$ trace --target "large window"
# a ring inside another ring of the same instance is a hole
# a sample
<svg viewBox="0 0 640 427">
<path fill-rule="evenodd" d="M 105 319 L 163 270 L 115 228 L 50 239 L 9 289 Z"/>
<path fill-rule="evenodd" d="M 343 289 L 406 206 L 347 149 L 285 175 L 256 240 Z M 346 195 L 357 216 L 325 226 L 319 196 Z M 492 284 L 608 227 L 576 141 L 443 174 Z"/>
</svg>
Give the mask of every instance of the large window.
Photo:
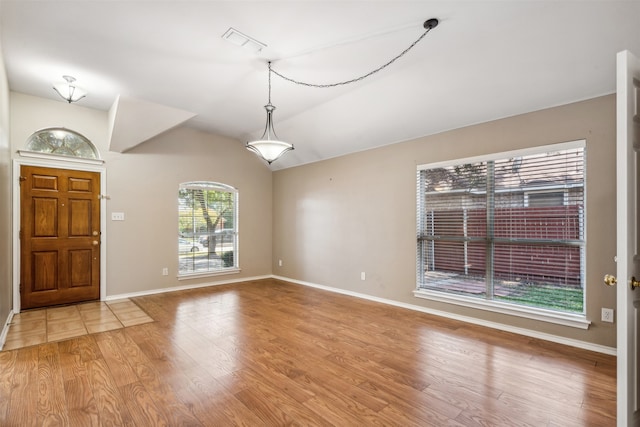
<svg viewBox="0 0 640 427">
<path fill-rule="evenodd" d="M 178 243 L 179 275 L 188 275 L 238 271 L 238 236 L 237 225 L 238 195 L 237 190 L 228 185 L 212 182 L 188 182 L 180 185 L 178 195 L 179 222 L 178 227 Z"/>
<path fill-rule="evenodd" d="M 585 217 L 585 149 L 582 141 L 530 150 L 418 167 L 418 288 L 417 292 L 449 294 L 460 300 L 482 300 L 584 315 Z"/>
</svg>

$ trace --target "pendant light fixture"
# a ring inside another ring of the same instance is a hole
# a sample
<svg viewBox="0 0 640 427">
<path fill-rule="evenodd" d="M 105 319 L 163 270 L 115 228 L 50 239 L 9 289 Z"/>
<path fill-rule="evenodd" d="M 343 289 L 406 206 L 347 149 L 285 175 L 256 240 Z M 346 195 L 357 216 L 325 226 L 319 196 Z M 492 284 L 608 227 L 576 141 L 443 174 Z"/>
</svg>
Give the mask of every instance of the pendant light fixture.
<svg viewBox="0 0 640 427">
<path fill-rule="evenodd" d="M 287 152 L 294 149 L 292 144 L 279 140 L 273 127 L 273 113 L 276 107 L 271 104 L 271 63 L 269 60 L 268 65 L 268 103 L 264 107 L 267 113 L 265 130 L 260 139 L 253 141 L 247 142 L 246 148 L 254 152 L 270 164 Z"/>
<path fill-rule="evenodd" d="M 88 92 L 76 86 L 74 83 L 76 80 L 73 76 L 64 75 L 63 79 L 67 82 L 55 84 L 53 87 L 56 92 L 64 99 L 69 103 L 76 102 L 85 97 Z"/>
<path fill-rule="evenodd" d="M 271 68 L 271 61 L 268 62 L 268 103 L 264 107 L 267 112 L 267 118 L 265 130 L 261 138 L 255 141 L 247 142 L 246 147 L 254 152 L 265 160 L 270 164 L 279 158 L 285 153 L 294 149 L 293 145 L 278 139 L 273 128 L 273 112 L 276 108 L 271 103 L 271 75 L 272 73 L 285 80 L 298 85 L 319 88 L 326 88 L 340 86 L 360 81 L 368 77 L 381 71 L 403 56 L 417 44 L 434 28 L 438 26 L 439 20 L 435 18 L 431 18 L 423 23 L 424 33 L 408 47 L 399 54 L 381 66 L 361 76 L 347 80 L 334 83 L 320 84 L 304 82 L 286 76 Z"/>
</svg>

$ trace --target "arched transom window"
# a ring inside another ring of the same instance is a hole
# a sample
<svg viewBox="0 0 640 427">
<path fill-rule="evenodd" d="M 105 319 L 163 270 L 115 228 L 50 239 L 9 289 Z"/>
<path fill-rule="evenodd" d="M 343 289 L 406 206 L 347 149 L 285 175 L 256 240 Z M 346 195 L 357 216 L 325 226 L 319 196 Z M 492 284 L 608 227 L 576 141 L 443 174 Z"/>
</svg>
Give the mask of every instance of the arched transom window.
<svg viewBox="0 0 640 427">
<path fill-rule="evenodd" d="M 97 148 L 87 138 L 80 134 L 71 130 L 63 128 L 46 128 L 33 133 L 28 139 L 26 145 L 26 150 L 33 152 L 59 155 L 78 158 L 89 159 L 100 159 Z"/>
</svg>

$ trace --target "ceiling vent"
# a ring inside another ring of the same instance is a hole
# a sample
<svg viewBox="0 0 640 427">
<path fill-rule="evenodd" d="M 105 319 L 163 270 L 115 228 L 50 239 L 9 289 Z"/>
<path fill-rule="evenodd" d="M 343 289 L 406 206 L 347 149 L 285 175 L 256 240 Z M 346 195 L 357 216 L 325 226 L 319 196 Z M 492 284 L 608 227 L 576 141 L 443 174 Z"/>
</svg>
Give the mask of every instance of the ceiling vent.
<svg viewBox="0 0 640 427">
<path fill-rule="evenodd" d="M 229 28 L 222 36 L 223 39 L 228 41 L 236 45 L 247 49 L 256 54 L 262 51 L 267 45 L 238 31 L 233 28 Z"/>
</svg>

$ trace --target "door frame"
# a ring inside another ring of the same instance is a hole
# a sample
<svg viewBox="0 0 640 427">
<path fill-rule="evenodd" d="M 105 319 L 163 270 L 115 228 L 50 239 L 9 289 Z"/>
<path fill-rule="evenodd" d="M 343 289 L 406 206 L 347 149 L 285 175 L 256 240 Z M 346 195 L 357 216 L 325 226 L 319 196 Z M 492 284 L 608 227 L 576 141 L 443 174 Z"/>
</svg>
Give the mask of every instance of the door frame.
<svg viewBox="0 0 640 427">
<path fill-rule="evenodd" d="M 100 173 L 100 231 L 101 235 L 100 256 L 100 301 L 105 301 L 107 293 L 107 280 L 106 269 L 107 265 L 106 206 L 106 168 L 103 160 L 97 160 L 74 158 L 67 159 L 60 156 L 18 151 L 19 157 L 13 159 L 13 192 L 12 197 L 13 213 L 13 240 L 12 244 L 13 260 L 13 313 L 16 314 L 21 312 L 20 289 L 20 279 L 21 267 L 19 234 L 20 230 L 20 171 L 22 166 L 36 166 L 61 169 L 95 172 Z"/>
</svg>

